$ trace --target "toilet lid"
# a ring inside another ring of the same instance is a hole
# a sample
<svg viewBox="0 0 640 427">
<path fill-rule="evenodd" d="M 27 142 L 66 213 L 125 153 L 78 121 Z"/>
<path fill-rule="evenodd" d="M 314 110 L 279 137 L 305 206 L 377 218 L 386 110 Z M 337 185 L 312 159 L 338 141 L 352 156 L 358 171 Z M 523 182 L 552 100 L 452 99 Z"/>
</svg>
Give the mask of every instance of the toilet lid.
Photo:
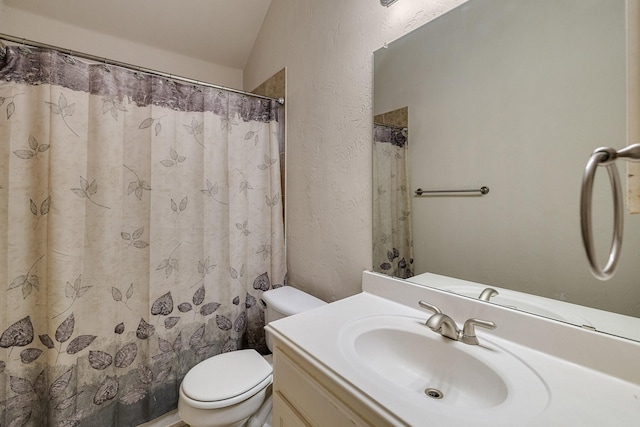
<svg viewBox="0 0 640 427">
<path fill-rule="evenodd" d="M 211 402 L 225 400 L 244 394 L 260 384 L 272 374 L 272 367 L 260 354 L 252 349 L 225 353 L 214 356 L 199 363 L 190 370 L 183 379 L 182 388 L 185 395 L 194 400 L 205 402 Z"/>
</svg>

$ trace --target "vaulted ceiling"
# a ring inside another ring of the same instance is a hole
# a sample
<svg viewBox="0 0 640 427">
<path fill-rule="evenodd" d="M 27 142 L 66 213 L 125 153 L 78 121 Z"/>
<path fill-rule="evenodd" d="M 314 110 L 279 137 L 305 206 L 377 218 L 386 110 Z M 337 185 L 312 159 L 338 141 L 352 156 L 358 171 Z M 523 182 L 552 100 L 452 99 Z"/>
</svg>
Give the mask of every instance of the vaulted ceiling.
<svg viewBox="0 0 640 427">
<path fill-rule="evenodd" d="M 67 0 L 2 0 L 4 6 L 43 16 L 69 24 L 174 52 L 216 64 L 243 70 L 265 16 L 271 0 Z"/>
</svg>

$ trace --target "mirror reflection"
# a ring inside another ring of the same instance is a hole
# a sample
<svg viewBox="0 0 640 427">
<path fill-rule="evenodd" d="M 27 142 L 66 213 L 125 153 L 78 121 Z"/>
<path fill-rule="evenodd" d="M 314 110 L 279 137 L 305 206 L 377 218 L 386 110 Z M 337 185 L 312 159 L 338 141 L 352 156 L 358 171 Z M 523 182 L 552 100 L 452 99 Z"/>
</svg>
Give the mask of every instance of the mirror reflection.
<svg viewBox="0 0 640 427">
<path fill-rule="evenodd" d="M 408 108 L 404 107 L 378 115 L 374 119 L 373 154 L 373 213 L 374 217 L 373 256 L 377 270 L 401 278 L 407 278 L 413 276 L 413 253 L 409 185 L 408 126 Z"/>
<path fill-rule="evenodd" d="M 588 157 L 599 146 L 623 147 L 628 144 L 627 93 L 627 7 L 636 0 L 471 0 L 374 53 L 374 221 L 373 234 L 374 270 L 478 298 L 485 287 L 494 287 L 499 293 L 486 300 L 627 337 L 634 335 L 599 319 L 604 312 L 621 314 L 614 319 L 640 323 L 640 276 L 640 216 L 625 212 L 624 242 L 618 271 L 612 279 L 603 283 L 590 274 L 580 235 L 579 204 L 581 178 Z M 593 199 L 596 248 L 603 264 L 612 238 L 612 196 L 605 170 L 597 173 Z M 416 189 L 439 191 L 482 188 L 488 186 L 490 193 L 450 193 L 416 196 Z"/>
</svg>

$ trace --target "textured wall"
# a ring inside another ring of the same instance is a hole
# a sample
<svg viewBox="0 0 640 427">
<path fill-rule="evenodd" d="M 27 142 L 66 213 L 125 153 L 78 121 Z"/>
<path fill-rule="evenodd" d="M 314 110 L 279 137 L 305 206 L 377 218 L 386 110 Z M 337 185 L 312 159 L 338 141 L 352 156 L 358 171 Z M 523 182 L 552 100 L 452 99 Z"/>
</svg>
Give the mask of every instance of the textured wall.
<svg viewBox="0 0 640 427">
<path fill-rule="evenodd" d="M 0 2 L 0 32 L 14 36 L 36 41 L 143 67 L 157 70 L 185 77 L 238 89 L 242 89 L 242 70 L 222 66 L 164 50 L 140 44 L 64 23 L 8 7 Z"/>
<path fill-rule="evenodd" d="M 381 7 L 378 0 L 273 0 L 262 28 L 244 72 L 244 87 L 255 87 L 282 67 L 287 67 L 287 219 L 289 276 L 293 284 L 330 302 L 359 292 L 362 270 L 371 268 L 371 252 L 372 52 L 465 1 L 463 0 L 400 0 L 390 8 Z"/>
</svg>

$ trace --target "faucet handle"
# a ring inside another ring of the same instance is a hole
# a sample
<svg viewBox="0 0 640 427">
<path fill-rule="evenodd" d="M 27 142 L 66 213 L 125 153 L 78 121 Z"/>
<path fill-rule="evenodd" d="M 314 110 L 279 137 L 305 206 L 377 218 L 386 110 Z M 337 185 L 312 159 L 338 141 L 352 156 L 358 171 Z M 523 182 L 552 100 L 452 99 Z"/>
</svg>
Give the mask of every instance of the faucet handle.
<svg viewBox="0 0 640 427">
<path fill-rule="evenodd" d="M 475 333 L 475 326 L 477 326 L 492 330 L 498 326 L 494 322 L 488 321 L 483 320 L 475 318 L 469 318 L 464 324 L 460 341 L 467 344 L 474 345 L 478 345 L 479 343 Z"/>
<path fill-rule="evenodd" d="M 490 287 L 486 287 L 481 293 L 478 298 L 480 300 L 485 301 L 489 301 L 491 297 L 495 296 L 499 294 L 498 291 Z"/>
<path fill-rule="evenodd" d="M 433 314 L 442 314 L 442 311 L 436 306 L 426 302 L 427 301 L 421 300 L 418 303 L 420 307 L 431 311 L 435 313 Z"/>
</svg>

